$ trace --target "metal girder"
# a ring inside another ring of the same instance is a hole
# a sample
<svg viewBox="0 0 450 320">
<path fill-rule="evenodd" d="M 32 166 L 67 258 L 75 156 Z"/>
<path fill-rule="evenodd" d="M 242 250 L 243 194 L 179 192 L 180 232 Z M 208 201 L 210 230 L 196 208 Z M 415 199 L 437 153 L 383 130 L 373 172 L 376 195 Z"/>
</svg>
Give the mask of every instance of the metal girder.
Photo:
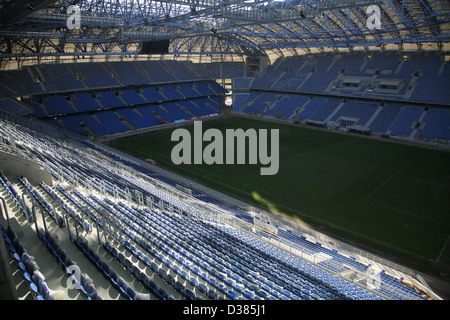
<svg viewBox="0 0 450 320">
<path fill-rule="evenodd" d="M 16 0 L 14 1 L 3 1 L 0 13 L 0 28 L 5 28 L 17 22 L 31 14 L 36 11 L 47 7 L 58 0 Z"/>
<path fill-rule="evenodd" d="M 170 54 L 208 54 L 223 53 L 243 55 L 264 55 L 264 51 L 276 48 L 315 48 L 355 46 L 377 46 L 390 43 L 450 42 L 450 2 L 446 0 L 306 0 L 287 0 L 283 2 L 271 0 L 238 1 L 233 0 L 60 0 L 56 1 L 33 1 L 53 4 L 45 9 L 31 12 L 23 16 L 16 14 L 17 23 L 0 32 L 0 57 L 53 55 L 68 55 L 80 52 L 94 54 L 139 54 L 141 42 L 162 39 L 171 39 Z M 68 7 L 74 3 L 80 8 L 81 28 L 73 30 L 67 29 Z M 380 9 L 380 29 L 369 28 L 367 23 L 374 13 L 367 11 L 369 5 L 377 5 Z M 31 1 L 19 0 L 22 4 Z"/>
</svg>

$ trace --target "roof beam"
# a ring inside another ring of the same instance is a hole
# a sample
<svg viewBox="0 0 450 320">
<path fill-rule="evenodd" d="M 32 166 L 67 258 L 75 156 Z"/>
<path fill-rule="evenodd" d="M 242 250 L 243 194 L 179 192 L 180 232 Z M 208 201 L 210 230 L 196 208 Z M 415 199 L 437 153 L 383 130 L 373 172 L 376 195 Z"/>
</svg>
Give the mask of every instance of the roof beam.
<svg viewBox="0 0 450 320">
<path fill-rule="evenodd" d="M 36 11 L 47 7 L 52 4 L 58 0 L 16 0 L 14 1 L 4 2 L 3 5 L 2 12 L 0 16 L 0 28 L 6 28 L 16 23 L 25 18 L 29 15 Z"/>
</svg>

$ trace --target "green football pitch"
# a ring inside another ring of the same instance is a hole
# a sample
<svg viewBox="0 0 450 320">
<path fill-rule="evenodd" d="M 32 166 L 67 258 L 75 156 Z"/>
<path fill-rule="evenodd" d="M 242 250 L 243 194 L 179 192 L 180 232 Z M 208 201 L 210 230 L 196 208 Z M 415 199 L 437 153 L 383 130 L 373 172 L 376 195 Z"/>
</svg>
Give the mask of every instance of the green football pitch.
<svg viewBox="0 0 450 320">
<path fill-rule="evenodd" d="M 118 139 L 109 144 L 114 147 L 142 159 L 151 158 L 159 166 L 219 191 L 266 209 L 289 215 L 318 230 L 384 257 L 443 277 L 450 277 L 446 270 L 450 269 L 450 202 L 450 152 L 436 150 L 363 137 L 252 119 L 233 117 L 203 122 L 203 132 L 209 128 L 216 128 L 225 133 L 225 129 L 279 129 L 279 172 L 272 176 L 260 176 L 260 165 L 237 164 L 231 165 L 173 165 L 170 152 L 177 142 L 171 142 L 171 134 L 174 128 Z M 193 132 L 193 125 L 187 125 L 187 129 Z"/>
</svg>

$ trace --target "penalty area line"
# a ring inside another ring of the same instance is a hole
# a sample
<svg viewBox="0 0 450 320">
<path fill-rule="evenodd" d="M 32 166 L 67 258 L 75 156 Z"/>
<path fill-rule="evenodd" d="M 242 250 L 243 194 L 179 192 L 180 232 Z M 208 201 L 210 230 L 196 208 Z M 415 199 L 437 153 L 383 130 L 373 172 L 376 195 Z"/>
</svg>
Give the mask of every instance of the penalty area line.
<svg viewBox="0 0 450 320">
<path fill-rule="evenodd" d="M 373 191 L 363 200 L 368 201 L 369 201 L 368 199 L 372 197 L 375 193 L 383 187 L 392 179 L 396 176 L 405 168 L 416 158 L 414 157 L 411 158 L 411 159 L 398 170 L 390 177 L 387 179 L 379 186 Z"/>
<path fill-rule="evenodd" d="M 438 263 L 440 259 L 440 258 L 442 255 L 445 249 L 450 238 L 450 234 L 447 238 L 447 239 L 437 259 L 436 258 L 436 263 Z"/>
<path fill-rule="evenodd" d="M 445 181 L 441 186 L 434 196 L 433 199 L 436 199 L 439 194 L 446 185 L 450 179 L 450 174 Z"/>
</svg>

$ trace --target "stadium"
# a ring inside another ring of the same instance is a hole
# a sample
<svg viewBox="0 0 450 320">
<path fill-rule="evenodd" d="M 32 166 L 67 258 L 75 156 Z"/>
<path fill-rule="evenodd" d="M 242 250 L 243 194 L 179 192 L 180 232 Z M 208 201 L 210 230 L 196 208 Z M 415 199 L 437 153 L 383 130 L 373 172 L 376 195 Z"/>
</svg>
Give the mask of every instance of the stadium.
<svg viewBox="0 0 450 320">
<path fill-rule="evenodd" d="M 194 309 L 192 300 L 240 300 L 244 303 L 273 300 L 448 300 L 450 295 L 450 3 L 445 0 L 370 0 L 350 1 L 318 0 L 14 0 L 0 1 L 0 229 L 0 300 L 184 300 Z"/>
</svg>

